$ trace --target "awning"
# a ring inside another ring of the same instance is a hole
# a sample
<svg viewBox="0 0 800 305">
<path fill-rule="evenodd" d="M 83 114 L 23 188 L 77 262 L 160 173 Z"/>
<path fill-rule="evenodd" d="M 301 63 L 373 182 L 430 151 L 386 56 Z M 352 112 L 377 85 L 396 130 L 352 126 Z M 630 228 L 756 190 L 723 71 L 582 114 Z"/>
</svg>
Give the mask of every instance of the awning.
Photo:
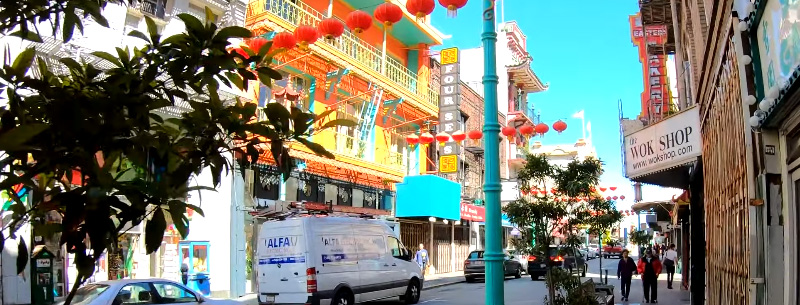
<svg viewBox="0 0 800 305">
<path fill-rule="evenodd" d="M 501 226 L 506 227 L 512 228 L 516 228 L 509 220 L 507 214 L 503 213 L 501 217 Z M 485 225 L 485 222 L 479 222 L 476 224 L 481 225 Z"/>
<path fill-rule="evenodd" d="M 547 90 L 549 86 L 543 83 L 535 73 L 531 67 L 531 57 L 529 56 L 519 63 L 514 65 L 507 65 L 507 71 L 511 74 L 511 78 L 518 87 L 524 90 L 528 93 L 533 93 Z"/>
<path fill-rule="evenodd" d="M 418 217 L 432 217 L 456 221 L 461 219 L 461 185 L 453 181 L 434 175 L 406 176 L 402 183 L 396 184 L 397 193 L 396 202 L 396 217 L 405 217 L 409 218 Z"/>
</svg>

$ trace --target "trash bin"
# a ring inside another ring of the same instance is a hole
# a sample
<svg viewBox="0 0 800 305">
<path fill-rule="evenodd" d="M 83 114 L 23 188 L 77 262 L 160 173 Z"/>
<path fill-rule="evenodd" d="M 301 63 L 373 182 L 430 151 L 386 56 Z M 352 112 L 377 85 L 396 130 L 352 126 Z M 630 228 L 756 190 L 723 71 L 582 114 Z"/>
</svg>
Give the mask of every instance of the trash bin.
<svg viewBox="0 0 800 305">
<path fill-rule="evenodd" d="M 203 273 L 197 273 L 190 278 L 189 283 L 189 287 L 196 291 L 201 293 L 204 296 L 208 297 L 211 295 L 210 284 L 210 279 L 207 274 Z"/>
</svg>

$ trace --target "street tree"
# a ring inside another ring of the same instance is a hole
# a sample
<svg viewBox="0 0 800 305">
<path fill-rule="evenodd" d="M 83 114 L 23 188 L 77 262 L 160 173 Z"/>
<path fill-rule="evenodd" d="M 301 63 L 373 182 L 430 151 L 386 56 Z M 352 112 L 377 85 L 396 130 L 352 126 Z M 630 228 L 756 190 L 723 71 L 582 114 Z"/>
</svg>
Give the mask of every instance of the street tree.
<svg viewBox="0 0 800 305">
<path fill-rule="evenodd" d="M 602 172 L 602 161 L 592 158 L 572 161 L 563 167 L 550 163 L 545 155 L 528 154 L 523 168 L 518 173 L 519 190 L 523 194 L 530 194 L 535 190 L 537 195 L 526 195 L 515 201 L 508 204 L 504 209 L 510 221 L 520 228 L 521 236 L 516 245 L 521 250 L 535 256 L 544 258 L 548 271 L 545 279 L 548 290 L 547 304 L 595 304 L 594 293 L 581 284 L 579 278 L 553 267 L 548 247 L 555 241 L 555 235 L 563 236 L 566 243 L 578 243 L 577 235 L 580 230 L 587 230 L 595 234 L 611 227 L 622 219 L 621 213 L 616 210 L 613 202 L 601 198 L 595 190 Z"/>
<path fill-rule="evenodd" d="M 651 244 L 653 237 L 648 231 L 644 230 L 633 230 L 630 234 L 629 238 L 632 244 L 638 245 L 640 255 L 644 254 L 642 250 L 646 247 Z"/>
<path fill-rule="evenodd" d="M 188 232 L 187 208 L 204 215 L 199 207 L 186 203 L 189 192 L 214 189 L 232 168 L 257 162 L 262 153 L 269 152 L 286 180 L 295 165 L 289 154 L 290 145 L 304 145 L 320 156 L 335 157 L 319 144 L 308 141 L 311 134 L 340 125 L 354 126 L 354 122 L 328 119 L 329 112 L 318 115 L 272 103 L 262 110 L 252 103 L 224 100 L 218 92 L 224 87 L 247 91 L 249 82 L 257 80 L 266 85 L 283 76 L 272 67 L 274 56 L 285 50 L 272 48 L 271 41 L 257 50 L 231 51 L 231 41 L 250 38 L 253 33 L 239 26 L 220 27 L 187 14 L 179 14 L 187 30 L 169 37 L 161 37 L 153 19 L 146 18 L 147 33 L 133 31 L 128 34 L 143 41 L 142 47 L 116 49 L 115 54 L 100 52 L 91 53 L 112 67 L 103 69 L 93 64 L 69 58 L 61 58 L 55 63 L 37 55 L 34 48 L 24 50 L 12 61 L 6 48 L 6 62 L 0 70 L 0 148 L 0 189 L 11 196 L 10 215 L 2 221 L 0 251 L 8 238 L 18 239 L 18 271 L 25 269 L 28 261 L 26 237 L 16 234 L 24 224 L 30 223 L 37 235 L 54 236 L 73 258 L 79 274 L 65 303 L 70 303 L 77 288 L 94 273 L 96 263 L 104 252 L 118 249 L 118 237 L 124 232 L 123 228 L 145 223 L 145 241 L 147 254 L 157 250 L 170 223 L 185 238 Z M 90 19 L 103 26 L 109 26 L 102 10 L 110 3 L 131 4 L 135 1 L 104 0 L 20 0 L 1 2 L 0 7 L 0 34 L 14 36 L 34 42 L 42 42 L 40 27 L 52 26 L 50 33 L 60 33 L 64 42 L 69 41 L 76 30 L 83 31 L 83 20 Z M 190 180 L 205 170 L 210 171 L 214 185 L 191 185 Z M 189 102 L 179 115 L 164 115 L 181 102 Z M 54 224 L 41 221 L 54 215 L 62 221 Z M 28 191 L 27 196 L 16 193 L 19 186 Z M 266 119 L 258 120 L 260 110 Z"/>
</svg>

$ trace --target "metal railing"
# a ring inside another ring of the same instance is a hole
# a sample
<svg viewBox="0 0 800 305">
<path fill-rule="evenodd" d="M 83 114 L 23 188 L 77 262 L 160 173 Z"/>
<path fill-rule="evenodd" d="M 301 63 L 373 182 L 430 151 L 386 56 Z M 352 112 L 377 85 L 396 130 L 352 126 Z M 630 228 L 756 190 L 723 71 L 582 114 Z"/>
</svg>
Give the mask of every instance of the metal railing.
<svg viewBox="0 0 800 305">
<path fill-rule="evenodd" d="M 414 94 L 421 100 L 438 108 L 439 93 L 430 87 L 420 89 L 417 85 L 417 74 L 411 71 L 395 59 L 387 56 L 384 72 L 381 66 L 383 59 L 381 50 L 369 44 L 346 29 L 343 35 L 333 40 L 321 40 L 316 43 L 326 44 L 341 52 L 351 59 L 384 76 L 396 84 Z M 299 0 L 294 3 L 287 0 L 253 0 L 248 4 L 247 15 L 248 20 L 259 17 L 263 14 L 268 14 L 281 19 L 295 26 L 304 25 L 317 26 L 321 20 L 326 19 L 325 15 Z"/>
</svg>

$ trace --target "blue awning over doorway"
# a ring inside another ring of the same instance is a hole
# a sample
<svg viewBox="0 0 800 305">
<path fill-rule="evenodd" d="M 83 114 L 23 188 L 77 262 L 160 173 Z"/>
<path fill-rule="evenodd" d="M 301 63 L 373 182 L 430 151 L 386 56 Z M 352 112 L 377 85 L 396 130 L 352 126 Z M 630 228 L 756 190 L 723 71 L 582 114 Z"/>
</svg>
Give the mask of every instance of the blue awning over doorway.
<svg viewBox="0 0 800 305">
<path fill-rule="evenodd" d="M 408 176 L 404 178 L 403 182 L 396 185 L 397 192 L 396 207 L 396 217 L 433 217 L 455 221 L 461 219 L 461 187 L 458 183 L 433 175 L 421 175 L 417 176 Z"/>
</svg>

